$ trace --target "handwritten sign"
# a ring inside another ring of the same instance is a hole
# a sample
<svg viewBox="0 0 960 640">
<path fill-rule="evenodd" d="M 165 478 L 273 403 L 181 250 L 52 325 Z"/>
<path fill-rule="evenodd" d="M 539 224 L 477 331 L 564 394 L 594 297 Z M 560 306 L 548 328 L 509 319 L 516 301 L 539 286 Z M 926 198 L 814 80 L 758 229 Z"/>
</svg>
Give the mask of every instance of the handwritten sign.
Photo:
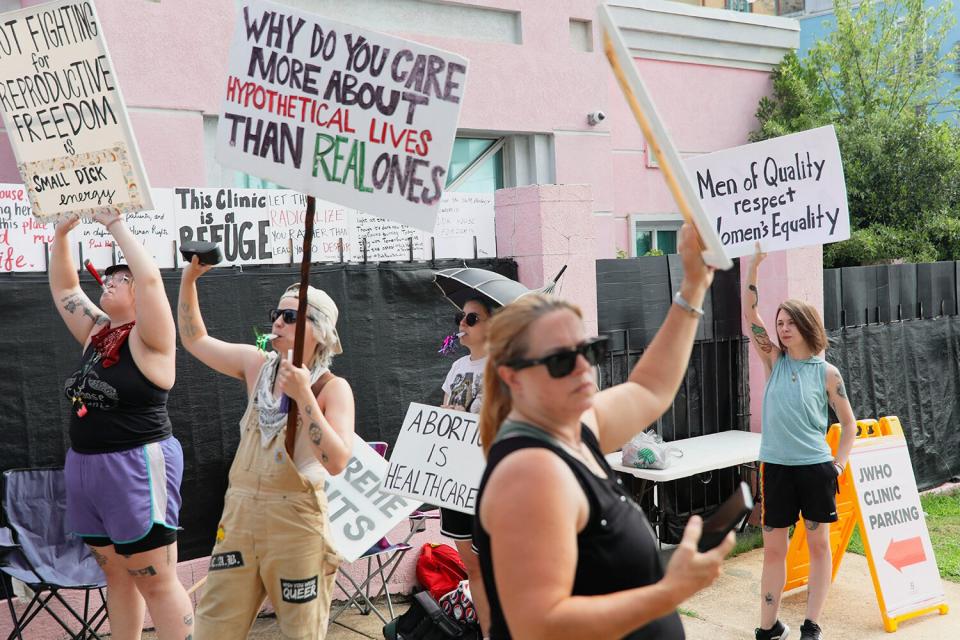
<svg viewBox="0 0 960 640">
<path fill-rule="evenodd" d="M 217 134 L 217 159 L 224 164 L 326 200 L 432 232 L 437 208 L 444 187 L 464 89 L 467 61 L 453 54 L 388 35 L 369 31 L 264 0 L 254 0 L 240 10 L 229 58 L 225 92 Z"/>
<path fill-rule="evenodd" d="M 273 192 L 269 190 L 239 189 L 203 189 L 179 188 L 174 190 L 174 209 L 179 243 L 195 240 L 216 242 L 220 245 L 224 258 L 223 265 L 273 263 L 270 236 L 268 232 L 269 221 L 263 217 Z"/>
<path fill-rule="evenodd" d="M 757 241 L 766 252 L 841 241 L 850 238 L 849 215 L 842 163 L 834 128 L 828 126 L 684 160 L 694 181 L 700 198 L 728 256 L 734 257 L 754 254 Z"/>
<path fill-rule="evenodd" d="M 69 213 L 89 218 L 96 211 L 127 213 L 152 208 L 149 187 L 93 3 L 88 1 L 63 0 L 0 15 L 0 109 L 35 216 L 43 220 L 55 220 Z"/>
<path fill-rule="evenodd" d="M 496 237 L 493 194 L 446 192 L 440 206 L 434 233 L 435 253 L 436 258 L 474 257 L 474 243 L 476 240 L 476 257 L 496 257 Z"/>
<path fill-rule="evenodd" d="M 388 466 L 387 461 L 373 450 L 364 440 L 355 434 L 352 455 L 345 469 L 339 475 L 328 477 L 325 487 L 334 544 L 339 554 L 349 562 L 356 560 L 367 550 L 412 513 L 418 505 L 399 496 L 386 493 L 380 487 Z"/>
<path fill-rule="evenodd" d="M 485 460 L 480 446 L 478 416 L 471 413 L 448 410 L 411 402 L 400 431 L 383 485 L 385 491 L 470 514 L 475 512 L 478 487 L 485 467 Z"/>
<path fill-rule="evenodd" d="M 417 229 L 386 219 L 357 212 L 355 216 L 353 251 L 352 256 L 353 261 L 401 261 L 410 259 L 411 239 L 413 244 L 413 259 L 423 259 L 424 243 L 423 234 Z M 366 256 L 364 259 L 364 246 L 366 246 Z"/>
</svg>

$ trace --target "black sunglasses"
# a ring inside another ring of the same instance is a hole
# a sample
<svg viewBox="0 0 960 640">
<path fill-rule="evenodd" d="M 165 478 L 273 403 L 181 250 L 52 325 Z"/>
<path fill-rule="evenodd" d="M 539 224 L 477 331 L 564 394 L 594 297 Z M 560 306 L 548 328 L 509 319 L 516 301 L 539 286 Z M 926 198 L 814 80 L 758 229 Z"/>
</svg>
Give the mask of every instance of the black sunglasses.
<svg viewBox="0 0 960 640">
<path fill-rule="evenodd" d="M 472 327 L 476 325 L 481 319 L 480 315 L 476 312 L 466 313 L 462 312 L 458 312 L 455 316 L 455 324 L 459 326 L 465 319 L 467 326 Z"/>
<path fill-rule="evenodd" d="M 295 324 L 297 320 L 297 310 L 293 309 L 274 309 L 270 311 L 270 319 L 271 323 L 275 322 L 281 315 L 285 324 Z"/>
<path fill-rule="evenodd" d="M 577 356 L 582 354 L 591 366 L 595 365 L 607 354 L 607 337 L 595 337 L 582 343 L 573 349 L 560 351 L 538 359 L 518 359 L 507 362 L 505 365 L 515 370 L 519 370 L 542 364 L 546 365 L 549 375 L 553 378 L 562 378 L 572 373 L 576 366 Z"/>
</svg>

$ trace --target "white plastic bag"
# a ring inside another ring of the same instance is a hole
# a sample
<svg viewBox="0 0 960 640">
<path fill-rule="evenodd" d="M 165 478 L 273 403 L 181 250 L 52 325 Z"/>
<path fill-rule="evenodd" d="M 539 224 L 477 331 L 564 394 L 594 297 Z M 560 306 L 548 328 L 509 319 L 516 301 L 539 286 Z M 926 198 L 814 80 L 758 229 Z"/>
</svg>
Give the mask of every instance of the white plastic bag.
<svg viewBox="0 0 960 640">
<path fill-rule="evenodd" d="M 641 432 L 624 445 L 622 451 L 622 462 L 623 466 L 641 469 L 665 469 L 671 464 L 674 458 L 682 457 L 683 453 L 678 448 L 663 442 L 662 438 L 652 429 L 646 432 Z"/>
</svg>

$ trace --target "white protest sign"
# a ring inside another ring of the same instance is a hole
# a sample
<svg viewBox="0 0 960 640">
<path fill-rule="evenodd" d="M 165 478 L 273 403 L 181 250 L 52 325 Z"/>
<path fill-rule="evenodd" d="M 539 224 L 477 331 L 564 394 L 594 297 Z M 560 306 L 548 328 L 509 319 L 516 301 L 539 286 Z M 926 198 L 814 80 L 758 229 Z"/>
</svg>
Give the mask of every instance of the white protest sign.
<svg viewBox="0 0 960 640">
<path fill-rule="evenodd" d="M 891 618 L 944 602 L 945 595 L 926 524 L 905 439 L 901 435 L 857 440 L 849 460 L 865 531 L 861 531 L 868 543 L 887 616 Z"/>
<path fill-rule="evenodd" d="M 265 215 L 273 192 L 265 189 L 177 188 L 174 192 L 174 218 L 178 233 L 178 243 L 195 240 L 216 242 L 220 245 L 224 258 L 220 265 L 273 263 L 271 238 L 268 231 L 269 221 Z"/>
<path fill-rule="evenodd" d="M 88 217 L 96 211 L 132 212 L 152 208 L 149 187 L 93 2 L 76 0 L 63 0 L 3 14 L 0 21 L 0 110 L 36 217 L 52 221 L 68 213 Z"/>
<path fill-rule="evenodd" d="M 415 403 L 411 403 L 409 407 L 392 454 L 388 471 L 383 481 L 382 490 L 470 514 L 475 512 L 478 488 L 485 466 L 485 461 L 479 439 L 478 415 Z"/>
<path fill-rule="evenodd" d="M 697 188 L 697 192 L 727 254 L 732 257 L 753 255 L 757 241 L 766 252 L 841 241 L 850 238 L 849 215 L 843 169 L 834 127 L 827 126 L 803 132 L 687 159 L 685 164 Z"/>
<path fill-rule="evenodd" d="M 424 235 L 420 230 L 391 220 L 362 213 L 356 212 L 354 216 L 352 251 L 351 259 L 358 262 L 367 261 L 409 261 L 411 242 L 413 247 L 413 259 L 424 259 Z"/>
<path fill-rule="evenodd" d="M 180 261 L 174 259 L 175 227 L 173 217 L 173 189 L 156 188 L 151 190 L 151 198 L 156 208 L 127 213 L 124 217 L 124 222 L 133 235 L 143 244 L 159 268 L 172 268 Z M 89 259 L 99 271 L 115 262 L 126 262 L 122 250 L 114 245 L 113 236 L 104 226 L 94 221 L 88 221 L 80 224 L 71 235 L 71 240 L 81 245 L 84 259 Z"/>
<path fill-rule="evenodd" d="M 306 197 L 294 191 L 283 190 L 271 201 L 268 208 L 270 232 L 274 262 L 278 264 L 301 263 L 305 232 Z M 316 200 L 313 237 L 311 245 L 311 262 L 332 262 L 341 260 L 341 241 L 343 252 L 343 261 L 349 260 L 352 247 L 351 216 L 353 210 L 326 201 Z"/>
<path fill-rule="evenodd" d="M 437 222 L 433 235 L 435 244 L 433 257 L 438 258 L 474 257 L 474 242 L 476 239 L 476 256 L 480 258 L 489 257 L 496 257 L 496 239 L 494 199 L 493 194 L 479 193 L 444 192 L 438 213 Z"/>
<path fill-rule="evenodd" d="M 254 0 L 239 10 L 229 57 L 225 93 L 217 133 L 216 156 L 221 163 L 323 199 L 432 232 L 453 145 L 466 76 L 466 60 L 454 54 L 392 36 L 366 30 L 282 5 Z"/>
<path fill-rule="evenodd" d="M 53 241 L 55 224 L 41 221 L 31 215 L 31 207 L 26 187 L 22 184 L 0 184 L 0 273 L 17 272 L 44 271 L 46 263 L 45 252 L 45 245 Z"/>
<path fill-rule="evenodd" d="M 355 433 L 351 458 L 344 471 L 337 475 L 328 477 L 325 487 L 334 544 L 339 554 L 349 562 L 357 559 L 398 524 L 406 519 L 418 505 L 399 496 L 386 493 L 380 488 L 389 463 Z"/>
</svg>

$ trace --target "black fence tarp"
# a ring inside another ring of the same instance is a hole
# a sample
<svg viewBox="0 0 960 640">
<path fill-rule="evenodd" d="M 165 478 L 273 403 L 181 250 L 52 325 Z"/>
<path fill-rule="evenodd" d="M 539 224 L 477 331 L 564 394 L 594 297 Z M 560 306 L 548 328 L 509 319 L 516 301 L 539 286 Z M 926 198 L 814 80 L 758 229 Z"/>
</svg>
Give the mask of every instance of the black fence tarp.
<svg viewBox="0 0 960 640">
<path fill-rule="evenodd" d="M 333 371 L 350 382 L 356 398 L 356 431 L 367 440 L 395 441 L 409 402 L 439 403 L 442 399 L 441 384 L 454 358 L 437 354 L 443 337 L 454 331 L 453 309 L 432 283 L 434 270 L 464 265 L 463 261 L 438 261 L 434 264 L 400 263 L 315 265 L 311 272 L 311 283 L 329 292 L 340 308 L 338 328 L 345 351 L 333 361 Z M 45 274 L 7 274 L 0 277 L 0 352 L 4 364 L 0 382 L 0 469 L 61 465 L 68 447 L 68 405 L 62 391 L 64 381 L 78 364 L 80 351 L 53 306 Z M 170 394 L 169 409 L 176 436 L 184 446 L 185 464 L 179 552 L 183 560 L 208 555 L 221 511 L 228 470 L 239 439 L 238 425 L 247 397 L 241 382 L 211 371 L 178 346 L 176 384 Z M 298 268 L 263 266 L 243 269 L 215 269 L 201 278 L 199 285 L 201 309 L 209 334 L 231 342 L 253 343 L 254 325 L 264 332 L 269 326 L 268 314 L 287 285 L 299 281 Z M 516 262 L 503 260 L 471 260 L 467 266 L 490 269 L 516 279 Z M 175 309 L 180 277 L 179 270 L 162 275 L 171 307 Z M 84 288 L 94 301 L 98 300 L 96 285 L 84 276 Z"/>
<path fill-rule="evenodd" d="M 844 328 L 829 332 L 829 347 L 825 357 L 843 372 L 847 391 L 857 417 L 877 418 L 888 415 L 898 415 L 904 430 L 918 486 L 923 490 L 960 475 L 960 317 L 954 316 Z"/>
</svg>

